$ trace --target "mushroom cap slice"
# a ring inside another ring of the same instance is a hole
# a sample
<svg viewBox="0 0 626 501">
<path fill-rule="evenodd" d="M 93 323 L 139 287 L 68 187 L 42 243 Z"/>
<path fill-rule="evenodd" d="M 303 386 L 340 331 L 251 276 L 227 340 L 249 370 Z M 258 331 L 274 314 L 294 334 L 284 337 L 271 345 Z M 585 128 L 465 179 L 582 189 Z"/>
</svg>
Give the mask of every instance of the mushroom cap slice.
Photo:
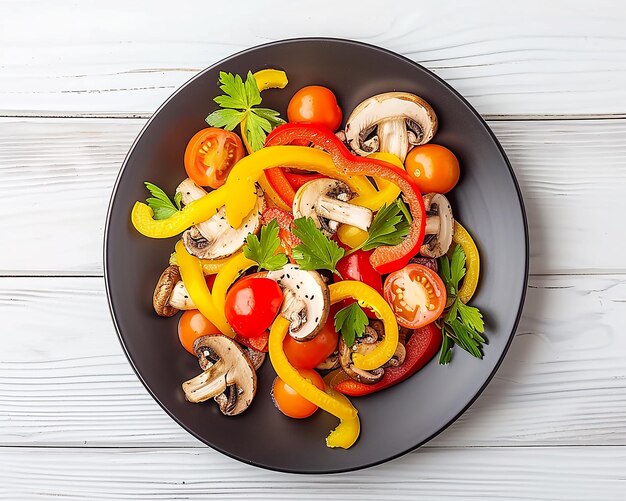
<svg viewBox="0 0 626 501">
<path fill-rule="evenodd" d="M 339 353 L 339 361 L 343 370 L 351 378 L 358 382 L 365 384 L 374 384 L 380 381 L 384 374 L 384 368 L 380 367 L 370 371 L 360 369 L 354 366 L 352 359 L 352 354 L 357 352 L 364 354 L 374 349 L 379 342 L 377 334 L 372 327 L 367 326 L 366 331 L 362 337 L 356 338 L 352 347 L 348 347 L 343 338 L 340 336 L 338 349 Z"/>
<path fill-rule="evenodd" d="M 239 414 L 248 408 L 255 395 L 257 382 L 255 370 L 249 358 L 235 341 L 228 337 L 220 334 L 199 337 L 194 344 L 194 351 L 201 354 L 204 359 L 199 362 L 206 367 L 201 374 L 183 383 L 182 386 L 187 400 L 194 403 L 202 402 L 214 397 L 224 415 L 233 416 Z"/>
<path fill-rule="evenodd" d="M 284 299 L 281 313 L 290 323 L 289 332 L 290 336 L 299 341 L 309 340 L 315 337 L 322 329 L 327 320 L 330 308 L 330 296 L 328 288 L 320 274 L 316 271 L 301 270 L 299 266 L 292 264 L 287 264 L 281 269 L 268 272 L 267 277 L 277 282 L 283 291 Z"/>
<path fill-rule="evenodd" d="M 262 191 L 258 188 L 257 201 L 253 209 L 238 228 L 232 228 L 228 223 L 225 216 L 225 206 L 221 207 L 217 213 L 209 219 L 185 231 L 182 236 L 183 243 L 189 253 L 201 259 L 220 259 L 231 255 L 241 249 L 245 243 L 248 234 L 257 232 L 261 226 L 260 217 L 265 207 L 265 203 Z"/>
<path fill-rule="evenodd" d="M 153 305 L 154 309 L 159 316 L 170 317 L 176 314 L 180 309 L 170 305 L 170 298 L 177 284 L 181 279 L 181 278 L 178 266 L 174 265 L 169 265 L 163 272 L 159 278 L 153 294 Z"/>
<path fill-rule="evenodd" d="M 365 156 L 378 151 L 393 153 L 403 160 L 410 147 L 427 143 L 435 135 L 438 125 L 437 117 L 432 107 L 422 98 L 414 94 L 406 92 L 388 92 L 373 96 L 363 101 L 355 108 L 347 119 L 345 131 L 346 139 L 351 148 L 359 155 Z M 380 130 L 381 124 L 384 130 Z"/>
<path fill-rule="evenodd" d="M 423 196 L 425 206 L 427 214 L 425 243 L 420 247 L 420 254 L 427 257 L 434 258 L 438 258 L 444 255 L 448 250 L 452 242 L 454 229 L 454 221 L 451 206 L 448 200 L 444 195 L 436 193 L 430 193 Z"/>
</svg>

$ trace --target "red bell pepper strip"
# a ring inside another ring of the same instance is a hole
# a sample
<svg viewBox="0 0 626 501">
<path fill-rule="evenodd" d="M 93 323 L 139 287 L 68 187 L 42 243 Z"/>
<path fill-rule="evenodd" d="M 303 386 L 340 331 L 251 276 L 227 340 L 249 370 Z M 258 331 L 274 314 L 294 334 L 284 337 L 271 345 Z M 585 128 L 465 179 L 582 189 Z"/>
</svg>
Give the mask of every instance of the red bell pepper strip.
<svg viewBox="0 0 626 501">
<path fill-rule="evenodd" d="M 318 173 L 312 173 L 302 174 L 294 172 L 289 172 L 285 171 L 284 174 L 285 177 L 295 192 L 301 187 L 308 182 L 317 179 L 323 178 L 327 177 Z"/>
<path fill-rule="evenodd" d="M 403 170 L 388 163 L 369 158 L 353 155 L 330 129 L 316 125 L 292 123 L 287 123 L 276 128 L 267 136 L 266 145 L 290 145 L 293 141 L 304 139 L 314 146 L 322 149 L 329 153 L 337 170 L 351 176 L 368 176 L 385 179 L 395 184 L 401 189 L 404 199 L 408 203 L 412 218 L 412 222 L 407 236 L 400 244 L 393 246 L 382 246 L 374 250 L 370 258 L 370 262 L 377 271 L 382 274 L 393 272 L 405 266 L 412 257 L 418 253 L 424 238 L 425 230 L 425 209 L 421 194 L 417 186 Z"/>
<path fill-rule="evenodd" d="M 290 207 L 292 207 L 296 191 L 289 182 L 280 167 L 269 169 L 264 172 L 264 176 L 271 187 L 285 204 Z"/>
<path fill-rule="evenodd" d="M 364 396 L 390 387 L 410 377 L 418 371 L 439 351 L 442 340 L 441 330 L 433 323 L 432 323 L 419 329 L 415 330 L 406 345 L 406 356 L 402 365 L 395 367 L 389 367 L 385 369 L 383 377 L 379 382 L 371 385 L 360 383 L 352 379 L 341 369 L 334 371 L 325 378 L 330 387 L 348 396 Z"/>
</svg>

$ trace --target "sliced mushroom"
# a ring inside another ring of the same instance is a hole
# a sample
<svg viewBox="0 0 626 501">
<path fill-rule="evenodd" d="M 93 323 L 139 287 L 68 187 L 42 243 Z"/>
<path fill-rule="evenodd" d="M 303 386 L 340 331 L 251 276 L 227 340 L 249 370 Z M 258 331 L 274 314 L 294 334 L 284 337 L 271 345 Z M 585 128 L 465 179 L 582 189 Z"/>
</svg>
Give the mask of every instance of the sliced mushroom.
<svg viewBox="0 0 626 501">
<path fill-rule="evenodd" d="M 238 344 L 230 338 L 223 335 L 211 335 L 198 338 L 194 344 L 194 351 L 199 355 L 200 363 L 207 367 L 201 374 L 183 383 L 182 388 L 188 401 L 194 403 L 203 402 L 209 399 L 214 398 L 223 414 L 230 416 L 239 414 L 248 408 L 256 393 L 256 375 L 253 365 Z"/>
<path fill-rule="evenodd" d="M 352 347 L 348 347 L 342 336 L 339 341 L 339 360 L 342 368 L 346 374 L 356 381 L 366 384 L 375 384 L 384 376 L 384 368 L 380 367 L 370 371 L 360 369 L 354 366 L 352 359 L 353 353 L 359 353 L 364 355 L 373 350 L 379 342 L 379 335 L 375 328 L 370 325 L 366 327 L 364 335 L 356 338 Z"/>
<path fill-rule="evenodd" d="M 404 162 L 406 156 L 411 147 L 424 144 L 431 140 L 437 129 L 437 117 L 431 106 L 424 100 L 418 96 L 407 92 L 389 92 L 370 97 L 361 103 L 353 110 L 346 123 L 345 133 L 347 141 L 352 149 L 359 155 L 366 156 L 377 151 L 391 153 L 397 156 Z"/>
<path fill-rule="evenodd" d="M 346 223 L 366 231 L 372 222 L 372 211 L 366 208 L 351 204 L 347 202 L 355 196 L 346 183 L 332 179 L 318 179 L 305 183 L 296 193 L 293 204 L 293 210 L 294 218 L 305 217 L 312 217 L 317 227 L 329 236 L 335 233 L 340 223 Z"/>
<path fill-rule="evenodd" d="M 410 263 L 419 264 L 428 268 L 429 268 L 436 273 L 438 272 L 438 267 L 437 260 L 433 258 L 417 256 L 410 260 Z"/>
<path fill-rule="evenodd" d="M 338 368 L 340 365 L 339 356 L 338 352 L 334 352 L 334 353 L 330 355 L 322 362 L 315 367 L 315 369 L 320 370 L 330 370 Z"/>
<path fill-rule="evenodd" d="M 430 193 L 423 196 L 427 215 L 426 219 L 425 240 L 420 249 L 420 254 L 432 258 L 437 258 L 443 256 L 448 250 L 452 242 L 454 227 L 454 222 L 450 203 L 444 195 L 435 193 Z"/>
<path fill-rule="evenodd" d="M 153 293 L 153 306 L 157 314 L 164 317 L 170 317 L 176 314 L 180 310 L 185 310 L 194 309 L 195 306 L 188 293 L 181 279 L 178 266 L 174 265 L 169 265 L 161 275 Z"/>
<path fill-rule="evenodd" d="M 281 310 L 281 315 L 290 321 L 289 332 L 290 336 L 297 340 L 302 341 L 314 338 L 321 330 L 326 322 L 330 307 L 330 297 L 328 287 L 318 272 L 301 270 L 298 265 L 288 264 L 279 270 L 268 272 L 266 277 L 276 281 L 283 291 L 284 298 Z"/>
<path fill-rule="evenodd" d="M 406 350 L 405 346 L 402 342 L 398 342 L 396 349 L 393 355 L 389 361 L 383 365 L 384 368 L 391 367 L 397 367 L 403 364 L 406 357 Z"/>
<path fill-rule="evenodd" d="M 260 227 L 260 216 L 265 206 L 262 190 L 257 186 L 257 201 L 254 208 L 238 228 L 232 228 L 228 223 L 225 217 L 225 206 L 221 207 L 213 217 L 194 226 L 184 232 L 182 236 L 183 243 L 190 254 L 202 259 L 218 259 L 226 257 L 236 252 L 245 244 L 246 238 L 249 233 L 256 233 Z M 204 196 L 207 192 L 196 184 L 190 179 L 185 179 L 178 187 L 176 191 L 181 194 L 181 200 L 185 205 Z"/>
</svg>

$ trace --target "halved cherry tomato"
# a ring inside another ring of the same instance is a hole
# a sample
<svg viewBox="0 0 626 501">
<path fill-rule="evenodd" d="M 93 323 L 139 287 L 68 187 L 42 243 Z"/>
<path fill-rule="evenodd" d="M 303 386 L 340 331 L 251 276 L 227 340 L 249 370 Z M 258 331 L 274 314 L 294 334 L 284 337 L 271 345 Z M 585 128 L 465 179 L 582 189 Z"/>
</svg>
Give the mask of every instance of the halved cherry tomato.
<svg viewBox="0 0 626 501">
<path fill-rule="evenodd" d="M 283 294 L 277 283 L 270 279 L 262 277 L 245 277 L 234 284 L 226 294 L 225 313 L 227 321 L 236 333 L 245 337 L 256 337 L 262 335 L 272 323 L 282 304 Z"/>
<path fill-rule="evenodd" d="M 334 315 L 329 315 L 328 319 L 321 331 L 311 340 L 307 341 L 298 341 L 289 336 L 286 337 L 283 346 L 284 351 L 287 358 L 293 367 L 304 369 L 312 369 L 321 363 L 330 355 L 335 351 L 338 341 L 338 335 L 334 327 Z"/>
<path fill-rule="evenodd" d="M 206 186 L 217 188 L 224 184 L 230 170 L 244 155 L 244 148 L 240 137 L 232 132 L 217 128 L 206 128 L 196 133 L 189 142 L 185 150 L 184 163 L 187 174 L 198 186 Z"/>
<path fill-rule="evenodd" d="M 203 336 L 213 334 L 220 334 L 219 329 L 212 323 L 198 310 L 187 310 L 180 317 L 178 325 L 178 333 L 179 339 L 183 347 L 190 353 L 194 355 L 193 345 L 196 339 Z"/>
<path fill-rule="evenodd" d="M 306 86 L 297 91 L 291 99 L 288 105 L 287 114 L 289 122 L 309 123 L 326 126 L 334 132 L 338 131 L 342 118 L 342 112 L 337 103 L 336 95 L 329 89 L 322 86 Z"/>
<path fill-rule="evenodd" d="M 410 264 L 387 276 L 384 286 L 384 296 L 387 302 L 391 305 L 399 325 L 409 328 L 416 329 L 424 326 L 436 320 L 444 310 L 447 298 L 445 286 L 439 276 L 431 269 L 419 264 Z"/>
<path fill-rule="evenodd" d="M 277 377 L 274 381 L 272 389 L 272 397 L 275 405 L 286 416 L 299 419 L 311 416 L 319 408 L 301 396 L 281 379 Z M 321 390 L 324 391 L 325 387 L 323 380 L 319 374 L 314 370 L 308 369 L 298 369 L 299 374 L 308 380 Z"/>
<path fill-rule="evenodd" d="M 358 250 L 346 256 L 345 256 L 338 261 L 336 268 L 343 280 L 354 280 L 365 283 L 373 288 L 382 295 L 383 291 L 383 284 L 381 275 L 372 267 L 369 258 L 373 251 Z M 364 310 L 368 317 L 373 319 L 377 318 L 373 311 L 366 307 Z M 342 306 L 347 306 L 355 302 L 354 298 L 342 301 Z M 335 277 L 335 281 L 339 280 L 339 277 Z"/>
<path fill-rule="evenodd" d="M 426 144 L 414 148 L 410 150 L 405 160 L 405 167 L 407 172 L 415 182 L 422 193 L 446 193 L 453 189 L 459 180 L 460 174 L 459 162 L 454 153 L 444 146 L 433 144 Z"/>
</svg>

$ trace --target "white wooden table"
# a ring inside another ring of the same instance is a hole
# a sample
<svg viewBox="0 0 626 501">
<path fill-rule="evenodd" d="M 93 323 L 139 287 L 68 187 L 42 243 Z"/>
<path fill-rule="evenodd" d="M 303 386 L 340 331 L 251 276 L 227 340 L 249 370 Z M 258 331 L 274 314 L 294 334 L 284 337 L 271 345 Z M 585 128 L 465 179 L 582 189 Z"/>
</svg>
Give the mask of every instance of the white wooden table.
<svg viewBox="0 0 626 501">
<path fill-rule="evenodd" d="M 313 2 L 306 8 L 298 2 L 212 2 L 46 1 L 0 0 L 0 417 L 0 498 L 5 499 L 308 499 L 626 499 L 626 37 L 626 5 L 621 1 L 547 1 L 458 3 L 450 1 L 412 2 Z M 174 90 L 201 69 L 234 52 L 266 41 L 297 36 L 337 36 L 369 41 L 411 57 L 451 83 L 483 114 L 504 146 L 522 186 L 529 219 L 531 242 L 531 277 L 523 319 L 506 361 L 484 394 L 458 422 L 424 448 L 386 465 L 355 473 L 315 477 L 272 473 L 241 464 L 210 450 L 183 431 L 151 399 L 127 363 L 114 332 L 105 299 L 101 264 L 103 224 L 112 184 L 131 142 L 154 110 Z"/>
</svg>

